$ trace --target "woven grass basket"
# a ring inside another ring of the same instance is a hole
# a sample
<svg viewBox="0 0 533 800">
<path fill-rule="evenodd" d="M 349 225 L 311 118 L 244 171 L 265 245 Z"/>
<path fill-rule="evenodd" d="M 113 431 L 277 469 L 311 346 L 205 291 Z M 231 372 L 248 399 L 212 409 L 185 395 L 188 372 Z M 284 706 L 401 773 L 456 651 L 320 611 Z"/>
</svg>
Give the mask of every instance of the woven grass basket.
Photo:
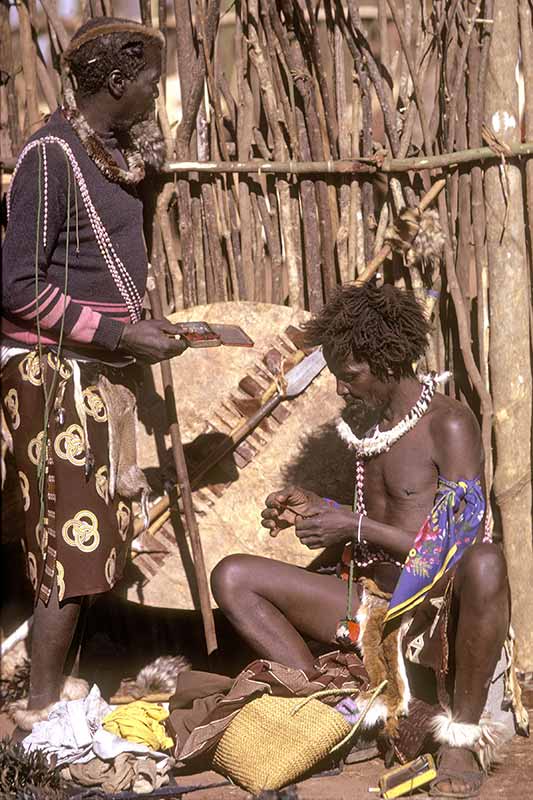
<svg viewBox="0 0 533 800">
<path fill-rule="evenodd" d="M 319 696 L 335 694 L 353 694 L 353 690 L 325 691 L 304 699 L 275 697 L 264 695 L 246 704 L 231 722 L 216 747 L 212 763 L 213 769 L 229 778 L 235 783 L 253 794 L 258 794 L 264 790 L 276 790 L 296 782 L 329 755 L 340 749 L 352 738 L 369 707 L 386 682 L 382 683 L 373 694 L 357 725 L 351 726 L 339 712 L 316 699 Z"/>
</svg>

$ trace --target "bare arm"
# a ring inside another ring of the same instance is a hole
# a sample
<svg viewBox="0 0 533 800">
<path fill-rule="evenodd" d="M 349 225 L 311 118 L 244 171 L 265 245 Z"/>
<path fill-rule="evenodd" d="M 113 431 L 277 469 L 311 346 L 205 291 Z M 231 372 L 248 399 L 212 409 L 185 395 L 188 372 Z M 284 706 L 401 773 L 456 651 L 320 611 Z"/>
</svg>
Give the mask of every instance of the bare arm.
<svg viewBox="0 0 533 800">
<path fill-rule="evenodd" d="M 296 534 L 302 543 L 310 549 L 318 549 L 346 543 L 353 540 L 358 528 L 359 521 L 361 517 L 361 534 L 369 543 L 379 545 L 399 557 L 405 557 L 417 532 L 410 532 L 385 524 L 380 523 L 353 512 L 352 508 L 320 497 L 311 492 L 295 487 L 290 487 L 285 490 L 270 494 L 266 501 L 266 507 L 262 513 L 262 525 L 275 535 L 282 529 L 294 525 Z"/>
<path fill-rule="evenodd" d="M 297 519 L 295 524 L 296 534 L 303 544 L 312 549 L 317 549 L 341 543 L 353 541 L 357 534 L 360 519 L 361 523 L 360 529 L 361 538 L 373 545 L 379 546 L 399 558 L 405 558 L 411 547 L 417 531 L 411 532 L 373 520 L 366 516 L 357 514 L 348 506 L 339 506 L 335 508 L 320 509 L 317 514 L 311 517 Z"/>
</svg>

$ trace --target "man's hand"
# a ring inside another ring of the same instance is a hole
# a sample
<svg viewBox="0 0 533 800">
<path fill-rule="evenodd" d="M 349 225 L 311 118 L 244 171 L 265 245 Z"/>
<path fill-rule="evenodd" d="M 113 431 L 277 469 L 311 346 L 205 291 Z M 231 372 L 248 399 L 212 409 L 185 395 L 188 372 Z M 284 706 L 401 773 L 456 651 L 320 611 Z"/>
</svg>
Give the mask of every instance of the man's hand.
<svg viewBox="0 0 533 800">
<path fill-rule="evenodd" d="M 295 532 L 301 543 L 310 549 L 320 549 L 346 543 L 353 539 L 357 526 L 359 515 L 353 512 L 349 507 L 323 501 L 322 507 L 312 516 L 298 518 L 295 523 Z"/>
<path fill-rule="evenodd" d="M 317 513 L 326 502 L 315 493 L 292 486 L 286 489 L 271 493 L 265 500 L 265 508 L 261 514 L 263 527 L 269 529 L 271 536 L 275 536 L 282 530 L 294 525 L 297 519 Z"/>
<path fill-rule="evenodd" d="M 125 325 L 122 334 L 119 345 L 119 349 L 128 353 L 140 360 L 155 363 L 163 360 L 170 359 L 183 353 L 187 346 L 186 342 L 181 338 L 176 338 L 179 334 L 179 325 L 175 325 L 166 320 L 146 320 L 133 324 Z"/>
</svg>

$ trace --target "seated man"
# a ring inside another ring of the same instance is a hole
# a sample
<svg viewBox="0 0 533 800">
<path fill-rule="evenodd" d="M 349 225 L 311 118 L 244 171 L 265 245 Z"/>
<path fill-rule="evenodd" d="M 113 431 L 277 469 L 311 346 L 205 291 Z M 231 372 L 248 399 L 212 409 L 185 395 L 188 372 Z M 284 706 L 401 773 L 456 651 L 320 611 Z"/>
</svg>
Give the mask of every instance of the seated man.
<svg viewBox="0 0 533 800">
<path fill-rule="evenodd" d="M 412 365 L 426 352 L 429 324 L 414 296 L 390 286 L 342 287 L 306 327 L 309 345 L 321 345 L 339 394 L 347 403 L 338 432 L 354 453 L 355 500 L 353 509 L 294 486 L 268 495 L 262 523 L 273 535 L 292 525 L 303 546 L 315 549 L 346 545 L 336 574 L 319 574 L 270 559 L 247 555 L 230 556 L 218 564 L 212 574 L 212 588 L 217 603 L 242 637 L 260 656 L 301 670 L 311 670 L 314 660 L 306 638 L 327 644 L 361 642 L 361 631 L 355 623 L 363 594 L 359 586 L 373 587 L 373 595 L 389 598 L 384 633 L 402 623 L 403 651 L 409 662 L 434 669 L 436 699 L 443 708 L 433 727 L 440 745 L 439 776 L 432 791 L 440 796 L 473 796 L 478 793 L 482 775 L 478 761 L 482 731 L 479 725 L 490 683 L 509 629 L 509 594 L 505 562 L 499 547 L 483 541 L 486 502 L 482 488 L 483 454 L 478 424 L 470 409 L 436 391 L 437 381 L 434 376 L 416 377 Z"/>
</svg>

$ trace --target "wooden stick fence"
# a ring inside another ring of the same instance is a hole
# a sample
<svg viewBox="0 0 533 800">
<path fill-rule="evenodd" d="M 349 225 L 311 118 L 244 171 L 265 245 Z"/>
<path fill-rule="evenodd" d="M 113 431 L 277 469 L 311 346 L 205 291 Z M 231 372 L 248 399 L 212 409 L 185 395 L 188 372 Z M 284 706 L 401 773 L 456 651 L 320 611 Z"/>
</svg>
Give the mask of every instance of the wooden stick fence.
<svg viewBox="0 0 533 800">
<path fill-rule="evenodd" d="M 490 104 L 490 77 L 497 74 L 504 49 L 490 45 L 504 35 L 503 0 L 433 0 L 378 0 L 363 12 L 356 0 L 209 0 L 141 0 L 136 17 L 159 27 L 168 37 L 158 114 L 167 145 L 166 174 L 156 204 L 155 246 L 166 312 L 201 303 L 236 299 L 289 304 L 317 311 L 339 283 L 376 276 L 371 268 L 379 259 L 379 280 L 411 288 L 425 302 L 435 327 L 426 367 L 453 370 L 454 379 L 448 391 L 469 403 L 481 420 L 486 457 L 485 480 L 489 489 L 493 480 L 492 441 L 494 419 L 508 410 L 494 405 L 491 388 L 496 371 L 503 368 L 491 344 L 491 318 L 500 288 L 490 251 L 495 192 L 506 185 L 511 168 L 515 190 L 528 199 L 515 233 L 523 242 L 528 261 L 517 266 L 530 278 L 533 192 L 533 73 L 531 55 L 531 2 L 520 0 L 513 24 L 521 43 L 514 56 L 525 100 L 501 113 Z M 6 0 L 0 1 L 0 171 L 9 171 L 23 142 L 59 100 L 59 57 L 76 25 L 60 18 L 55 0 L 20 0 L 10 16 Z M 415 211 L 437 180 L 446 184 L 428 213 L 444 243 L 441 254 L 421 246 L 413 260 L 390 234 L 406 209 Z M 113 13 L 111 1 L 84 4 L 76 24 L 94 14 Z M 531 357 L 520 369 L 524 395 L 531 406 Z M 533 320 L 530 289 L 517 301 Z M 527 452 L 531 430 L 519 430 Z M 499 178 L 486 197 L 488 174 Z M 533 644 L 526 659 L 533 670 Z M 180 111 L 173 101 L 179 84 Z M 531 552 L 531 525 L 525 535 Z M 511 119 L 515 136 L 507 135 Z"/>
</svg>

